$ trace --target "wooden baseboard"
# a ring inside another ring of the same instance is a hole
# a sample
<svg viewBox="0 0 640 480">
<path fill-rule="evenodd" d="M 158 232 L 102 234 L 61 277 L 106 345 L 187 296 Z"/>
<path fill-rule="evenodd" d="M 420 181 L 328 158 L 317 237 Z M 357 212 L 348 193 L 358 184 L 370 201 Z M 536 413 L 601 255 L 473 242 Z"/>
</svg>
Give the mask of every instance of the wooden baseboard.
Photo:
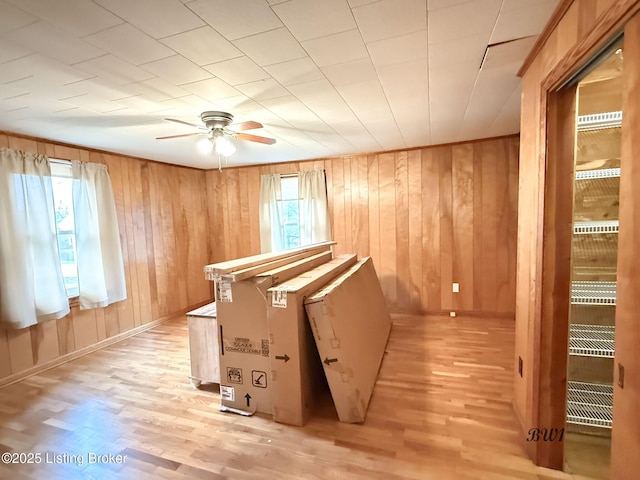
<svg viewBox="0 0 640 480">
<path fill-rule="evenodd" d="M 190 311 L 212 302 L 213 299 L 197 303 L 172 314 L 165 316 L 103 340 L 43 363 L 0 379 L 0 389 L 29 377 L 58 366 L 114 344 L 153 328 L 168 321 L 184 315 Z"/>
<path fill-rule="evenodd" d="M 466 317 L 489 318 L 497 318 L 515 320 L 515 313 L 511 312 L 492 312 L 470 311 L 463 311 L 455 310 L 456 317 Z M 450 317 L 450 310 L 430 310 L 426 311 L 422 310 L 415 310 L 396 308 L 390 307 L 389 311 L 393 314 L 419 315 L 442 316 Z"/>
</svg>

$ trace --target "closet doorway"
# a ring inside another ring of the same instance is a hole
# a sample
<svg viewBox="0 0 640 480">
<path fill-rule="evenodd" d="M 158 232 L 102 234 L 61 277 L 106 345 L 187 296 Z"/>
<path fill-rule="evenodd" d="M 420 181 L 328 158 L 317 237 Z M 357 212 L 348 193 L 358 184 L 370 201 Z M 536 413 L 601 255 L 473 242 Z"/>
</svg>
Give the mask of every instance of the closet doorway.
<svg viewBox="0 0 640 480">
<path fill-rule="evenodd" d="M 575 107 L 576 108 L 573 189 L 570 292 L 568 343 L 566 409 L 566 428 L 564 446 L 564 471 L 604 479 L 609 478 L 609 472 L 613 418 L 613 396 L 615 341 L 615 317 L 617 282 L 617 240 L 619 228 L 619 208 L 622 110 L 623 104 L 623 45 L 621 41 L 613 45 L 588 67 L 588 72 L 577 82 Z"/>
</svg>

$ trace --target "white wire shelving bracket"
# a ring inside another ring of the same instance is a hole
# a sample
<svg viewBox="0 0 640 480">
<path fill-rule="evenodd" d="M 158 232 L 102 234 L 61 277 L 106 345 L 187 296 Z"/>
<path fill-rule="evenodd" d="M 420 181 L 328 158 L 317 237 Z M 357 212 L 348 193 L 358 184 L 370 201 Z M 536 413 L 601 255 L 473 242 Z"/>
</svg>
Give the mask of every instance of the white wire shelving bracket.
<svg viewBox="0 0 640 480">
<path fill-rule="evenodd" d="M 581 281 L 572 281 L 571 304 L 604 305 L 616 305 L 616 282 Z"/>
<path fill-rule="evenodd" d="M 576 172 L 576 180 L 589 180 L 594 179 L 613 178 L 620 177 L 620 168 L 606 168 L 608 169 L 585 170 Z"/>
<path fill-rule="evenodd" d="M 571 324 L 569 334 L 569 351 L 570 355 L 581 356 L 609 358 L 613 358 L 615 351 L 615 343 L 614 339 L 615 333 L 615 326 L 597 325 Z"/>
<path fill-rule="evenodd" d="M 569 380 L 567 394 L 567 423 L 607 428 L 612 428 L 613 387 L 609 385 L 570 381 Z"/>
<path fill-rule="evenodd" d="M 574 223 L 574 234 L 617 234 L 619 227 L 619 220 L 608 220 L 606 221 L 583 221 Z"/>
<path fill-rule="evenodd" d="M 613 112 L 607 112 L 595 114 L 578 116 L 577 123 L 577 131 L 586 131 L 620 127 L 622 124 L 622 111 L 615 111 Z"/>
</svg>

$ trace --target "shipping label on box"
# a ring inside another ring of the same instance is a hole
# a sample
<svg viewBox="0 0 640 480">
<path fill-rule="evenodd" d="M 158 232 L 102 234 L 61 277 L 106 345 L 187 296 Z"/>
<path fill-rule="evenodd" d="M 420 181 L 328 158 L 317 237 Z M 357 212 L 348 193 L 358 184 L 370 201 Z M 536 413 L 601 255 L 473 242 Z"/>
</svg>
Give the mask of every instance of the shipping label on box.
<svg viewBox="0 0 640 480">
<path fill-rule="evenodd" d="M 253 355 L 259 355 L 267 357 L 269 356 L 269 343 L 267 339 L 257 340 L 255 341 L 245 337 L 224 337 L 223 342 L 225 353 L 237 353 Z"/>
<path fill-rule="evenodd" d="M 231 282 L 223 281 L 221 278 L 216 284 L 215 296 L 216 302 L 220 302 L 229 303 L 233 301 L 233 296 L 232 291 Z"/>
</svg>

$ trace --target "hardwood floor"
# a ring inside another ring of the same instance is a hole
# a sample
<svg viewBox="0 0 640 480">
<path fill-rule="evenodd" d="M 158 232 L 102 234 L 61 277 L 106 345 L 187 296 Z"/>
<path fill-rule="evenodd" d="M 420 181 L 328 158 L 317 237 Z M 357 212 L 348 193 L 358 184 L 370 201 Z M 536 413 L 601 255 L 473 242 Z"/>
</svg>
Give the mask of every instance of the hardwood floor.
<svg viewBox="0 0 640 480">
<path fill-rule="evenodd" d="M 534 466 L 524 455 L 512 410 L 514 323 L 504 319 L 401 316 L 395 316 L 391 337 L 364 425 L 340 424 L 327 393 L 313 417 L 303 429 L 275 423 L 267 416 L 244 417 L 218 411 L 219 395 L 215 388 L 195 389 L 189 382 L 188 340 L 185 316 L 109 347 L 4 388 L 0 390 L 0 451 L 40 454 L 41 464 L 0 464 L 0 479 L 241 479 L 245 480 L 354 479 L 587 479 Z M 90 454 L 111 455 L 104 463 L 89 463 L 97 458 Z"/>
</svg>

